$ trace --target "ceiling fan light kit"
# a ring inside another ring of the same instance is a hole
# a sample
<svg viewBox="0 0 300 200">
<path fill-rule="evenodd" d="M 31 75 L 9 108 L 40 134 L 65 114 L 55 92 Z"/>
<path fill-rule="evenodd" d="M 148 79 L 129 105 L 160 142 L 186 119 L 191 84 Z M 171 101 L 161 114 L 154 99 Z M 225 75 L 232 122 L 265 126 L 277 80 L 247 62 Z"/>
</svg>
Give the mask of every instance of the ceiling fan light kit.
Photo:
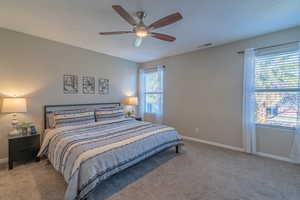
<svg viewBox="0 0 300 200">
<path fill-rule="evenodd" d="M 142 37 L 137 37 L 135 41 L 134 40 L 134 45 L 135 47 L 139 47 L 141 45 L 142 41 Z"/>
<path fill-rule="evenodd" d="M 105 32 L 101 32 L 98 34 L 103 35 L 111 35 L 124 34 L 128 34 L 132 33 L 136 35 L 137 37 L 134 43 L 135 48 L 140 46 L 142 42 L 142 38 L 147 37 L 145 36 L 150 36 L 154 38 L 170 42 L 172 42 L 176 40 L 176 38 L 172 36 L 164 34 L 159 33 L 151 32 L 152 30 L 166 26 L 174 23 L 182 19 L 182 15 L 178 12 L 167 16 L 156 21 L 148 26 L 144 24 L 143 20 L 146 16 L 145 12 L 141 11 L 136 12 L 136 16 L 137 16 L 139 20 L 138 24 L 136 21 L 126 10 L 119 5 L 113 5 L 112 8 L 125 20 L 131 25 L 133 26 L 133 30 L 131 31 L 127 31 Z"/>
<path fill-rule="evenodd" d="M 137 25 L 136 29 L 135 27 L 135 32 L 136 36 L 141 37 L 145 37 L 148 35 L 148 31 L 147 28 L 143 26 Z"/>
</svg>

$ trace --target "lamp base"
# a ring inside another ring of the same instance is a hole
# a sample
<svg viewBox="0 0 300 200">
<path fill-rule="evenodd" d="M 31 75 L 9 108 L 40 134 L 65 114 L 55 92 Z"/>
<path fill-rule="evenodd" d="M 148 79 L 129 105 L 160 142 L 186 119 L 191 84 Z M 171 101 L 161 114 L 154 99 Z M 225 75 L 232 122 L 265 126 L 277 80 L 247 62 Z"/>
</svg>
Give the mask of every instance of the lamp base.
<svg viewBox="0 0 300 200">
<path fill-rule="evenodd" d="M 13 113 L 12 116 L 12 120 L 11 124 L 13 129 L 9 133 L 10 136 L 16 136 L 20 134 L 17 129 L 16 127 L 17 127 L 18 122 L 16 117 L 16 113 Z"/>
<path fill-rule="evenodd" d="M 16 136 L 20 134 L 15 127 L 13 130 L 9 132 L 9 136 Z"/>
</svg>

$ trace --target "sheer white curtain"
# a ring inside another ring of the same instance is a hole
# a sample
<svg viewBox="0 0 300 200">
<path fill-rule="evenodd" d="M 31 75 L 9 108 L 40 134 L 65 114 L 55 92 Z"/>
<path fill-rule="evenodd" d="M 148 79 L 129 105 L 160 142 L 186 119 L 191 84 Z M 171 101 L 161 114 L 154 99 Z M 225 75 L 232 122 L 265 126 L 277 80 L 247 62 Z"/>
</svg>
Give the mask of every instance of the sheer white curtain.
<svg viewBox="0 0 300 200">
<path fill-rule="evenodd" d="M 164 109 L 163 96 L 164 98 L 164 71 L 165 71 L 163 66 L 156 66 L 158 67 L 150 68 L 140 68 L 139 71 L 139 111 L 140 115 L 144 120 L 151 121 L 157 123 L 162 123 L 163 119 Z M 159 106 L 159 111 L 154 113 L 147 113 L 146 110 L 146 96 L 145 98 L 146 88 L 145 78 L 148 72 L 149 73 L 154 73 L 152 72 L 157 72 L 159 77 L 158 80 L 160 85 L 161 91 L 156 92 L 161 95 L 160 96 L 160 101 L 158 102 Z"/>
<path fill-rule="evenodd" d="M 249 153 L 255 153 L 256 151 L 256 135 L 255 112 L 255 50 L 253 49 L 247 49 L 245 50 L 244 59 L 244 70 L 243 93 L 243 132 L 244 142 L 243 140 L 245 151 Z"/>
<path fill-rule="evenodd" d="M 158 113 L 155 113 L 155 116 L 156 122 L 162 124 L 163 120 L 164 110 L 164 74 L 165 68 L 162 66 L 158 66 L 157 69 L 158 75 L 159 73 L 160 81 L 160 87 L 162 90 L 161 101 L 159 102 L 160 104 L 159 106 L 160 108 Z"/>
<path fill-rule="evenodd" d="M 139 71 L 139 112 L 140 116 L 144 119 L 145 107 L 145 70 L 142 68 L 140 68 Z"/>
<path fill-rule="evenodd" d="M 300 95 L 298 92 L 297 99 L 298 108 L 297 117 L 297 124 L 294 138 L 290 155 L 290 159 L 294 162 L 300 164 Z M 298 53 L 300 54 L 300 41 L 298 44 Z M 298 80 L 298 84 L 300 84 L 300 80 Z M 300 56 L 299 57 L 299 64 L 300 62 Z M 300 72 L 299 73 L 300 75 Z"/>
</svg>

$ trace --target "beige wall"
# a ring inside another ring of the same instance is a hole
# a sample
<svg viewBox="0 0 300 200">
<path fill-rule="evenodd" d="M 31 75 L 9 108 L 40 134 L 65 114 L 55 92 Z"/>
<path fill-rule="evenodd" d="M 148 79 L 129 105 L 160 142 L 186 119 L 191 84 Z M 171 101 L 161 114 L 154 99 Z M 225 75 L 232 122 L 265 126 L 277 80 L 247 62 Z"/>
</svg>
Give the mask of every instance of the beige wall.
<svg viewBox="0 0 300 200">
<path fill-rule="evenodd" d="M 236 53 L 247 48 L 256 48 L 293 41 L 300 40 L 300 27 L 286 30 L 228 44 L 188 53 L 141 64 L 142 67 L 152 66 L 158 64 L 166 65 L 166 84 L 165 107 L 165 115 L 164 122 L 177 128 L 183 135 L 209 141 L 216 142 L 237 147 L 243 147 L 242 124 L 242 96 L 243 74 L 243 56 Z M 280 156 L 287 156 L 290 149 L 293 134 L 288 131 L 273 129 L 266 131 L 263 129 L 258 129 L 258 150 Z M 196 128 L 199 128 L 199 132 L 196 132 Z"/>
<path fill-rule="evenodd" d="M 18 115 L 19 121 L 32 121 L 41 129 L 43 119 L 42 114 L 43 105 L 48 104 L 92 103 L 93 102 L 118 102 L 126 95 L 134 95 L 136 92 L 136 81 L 137 67 L 135 63 L 122 59 L 55 42 L 4 29 L 0 29 L 0 97 L 16 95 L 23 96 L 28 98 L 28 113 Z M 63 94 L 63 88 L 62 80 L 63 74 L 85 75 L 95 76 L 97 78 L 108 78 L 110 81 L 110 94 L 105 96 L 96 95 L 82 95 L 84 94 L 69 95 Z M 10 129 L 10 124 L 11 116 L 8 114 L 0 114 L 0 159 L 7 156 L 7 134 Z"/>
<path fill-rule="evenodd" d="M 257 152 L 261 152 L 278 156 L 283 157 L 289 157 L 289 155 L 294 137 L 294 131 L 280 128 L 275 128 L 257 127 L 257 140 L 256 138 L 257 144 Z"/>
<path fill-rule="evenodd" d="M 18 115 L 19 120 L 33 121 L 41 130 L 42 120 L 42 106 L 46 104 L 57 104 L 119 101 L 123 96 L 135 94 L 136 90 L 136 64 L 132 62 L 67 45 L 3 29 L 0 29 L 0 93 L 1 97 L 15 95 L 28 97 L 28 113 Z M 237 147 L 243 147 L 243 142 L 241 122 L 242 110 L 242 93 L 243 57 L 235 52 L 252 47 L 256 48 L 291 41 L 300 40 L 300 27 L 270 34 L 221 46 L 170 57 L 142 64 L 140 66 L 149 66 L 157 64 L 166 64 L 165 123 L 174 126 L 184 135 Z M 92 95 L 64 95 L 62 91 L 62 77 L 64 73 L 80 75 L 93 75 L 97 77 L 109 78 L 111 83 L 111 94 L 106 96 Z M 257 147 L 259 151 L 287 157 L 293 137 L 293 133 L 287 130 L 258 128 Z M 10 122 L 11 116 L 7 114 L 0 114 L 0 159 L 7 156 L 7 133 L 10 129 Z M 200 132 L 195 132 L 198 127 Z"/>
</svg>

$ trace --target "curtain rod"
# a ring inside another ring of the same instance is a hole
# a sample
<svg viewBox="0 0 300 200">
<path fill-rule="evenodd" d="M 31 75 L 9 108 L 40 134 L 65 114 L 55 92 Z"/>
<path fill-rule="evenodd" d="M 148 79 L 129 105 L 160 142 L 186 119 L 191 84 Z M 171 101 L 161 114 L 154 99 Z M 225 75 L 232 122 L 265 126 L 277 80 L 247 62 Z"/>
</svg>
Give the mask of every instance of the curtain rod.
<svg viewBox="0 0 300 200">
<path fill-rule="evenodd" d="M 148 67 L 142 69 L 148 69 L 152 70 L 153 69 L 157 69 L 159 67 L 155 67 L 147 68 Z M 163 68 L 166 68 L 166 66 L 164 65 L 160 66 Z"/>
<path fill-rule="evenodd" d="M 257 48 L 254 50 L 259 50 L 263 49 L 276 47 L 285 45 L 292 44 L 300 41 L 294 41 L 292 42 L 282 43 L 280 44 L 263 47 Z M 238 51 L 240 52 L 236 52 L 239 54 L 244 54 L 244 51 Z"/>
</svg>

